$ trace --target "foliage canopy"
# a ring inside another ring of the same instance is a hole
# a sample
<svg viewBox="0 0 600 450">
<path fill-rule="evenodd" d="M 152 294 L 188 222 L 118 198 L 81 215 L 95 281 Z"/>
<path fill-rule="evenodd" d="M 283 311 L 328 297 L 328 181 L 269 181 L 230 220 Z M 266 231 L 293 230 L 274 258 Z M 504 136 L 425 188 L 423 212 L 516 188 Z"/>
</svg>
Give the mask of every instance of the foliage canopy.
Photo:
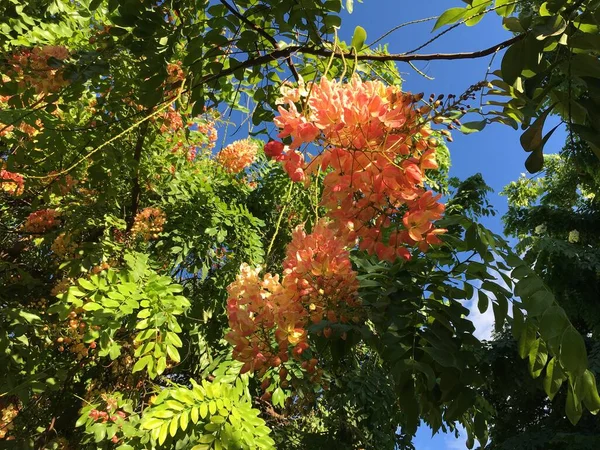
<svg viewBox="0 0 600 450">
<path fill-rule="evenodd" d="M 597 151 L 595 111 L 596 47 L 589 47 L 597 34 L 595 1 L 559 1 L 514 15 L 517 2 L 475 1 L 440 15 L 436 27 L 459 23 L 475 25 L 485 12 L 497 11 L 517 36 L 490 49 L 468 55 L 389 54 L 386 49 L 366 46 L 366 32 L 358 26 L 349 45 L 336 37 L 342 5 L 351 12 L 352 0 L 258 1 L 39 0 L 25 4 L 12 0 L 1 7 L 0 112 L 0 292 L 1 440 L 25 448 L 324 448 L 408 448 L 421 419 L 437 431 L 465 427 L 470 444 L 486 445 L 495 411 L 485 374 L 487 345 L 477 340 L 464 303 L 475 297 L 481 313 L 492 307 L 498 333 L 509 325 L 532 378 L 542 377 L 547 396 L 564 395 L 567 418 L 575 424 L 586 410 L 597 414 L 600 402 L 593 372 L 589 369 L 584 330 L 550 277 L 529 267 L 504 240 L 478 223 L 479 216 L 491 214 L 482 177 L 448 182 L 450 130 L 457 128 L 471 98 L 488 88 L 488 81 L 476 84 L 461 96 L 431 97 L 403 92 L 395 61 L 480 57 L 504 49 L 533 55 L 519 68 L 507 55 L 489 94 L 509 95 L 502 112 L 487 112 L 483 122 L 461 124 L 464 132 L 481 130 L 490 120 L 526 127 L 521 144 L 535 156 L 526 163 L 531 172 L 541 169 L 543 121 L 553 108 L 561 108 L 571 129 L 581 137 L 581 152 Z M 236 108 L 255 126 L 246 140 L 227 139 L 227 113 Z M 532 186 L 512 195 L 527 200 L 539 192 Z M 523 230 L 520 220 L 510 212 L 508 226 Z M 560 172 L 560 163 L 551 162 L 548 170 Z M 550 175 L 543 183 L 563 182 Z"/>
</svg>

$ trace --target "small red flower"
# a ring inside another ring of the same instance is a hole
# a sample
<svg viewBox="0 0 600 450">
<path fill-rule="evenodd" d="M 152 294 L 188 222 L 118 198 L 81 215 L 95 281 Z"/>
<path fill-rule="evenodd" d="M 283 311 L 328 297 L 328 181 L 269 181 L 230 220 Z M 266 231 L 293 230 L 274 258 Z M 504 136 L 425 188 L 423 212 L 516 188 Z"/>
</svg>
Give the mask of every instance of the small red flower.
<svg viewBox="0 0 600 450">
<path fill-rule="evenodd" d="M 269 141 L 264 147 L 264 151 L 267 157 L 272 158 L 277 158 L 281 156 L 285 147 L 284 144 L 278 141 Z"/>
</svg>

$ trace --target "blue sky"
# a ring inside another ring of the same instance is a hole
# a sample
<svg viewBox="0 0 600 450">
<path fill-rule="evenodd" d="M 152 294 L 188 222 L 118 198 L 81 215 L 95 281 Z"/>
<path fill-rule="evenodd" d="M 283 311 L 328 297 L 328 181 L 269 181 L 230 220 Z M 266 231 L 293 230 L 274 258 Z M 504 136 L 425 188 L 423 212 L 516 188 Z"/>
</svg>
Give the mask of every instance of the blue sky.
<svg viewBox="0 0 600 450">
<path fill-rule="evenodd" d="M 502 233 L 501 217 L 507 210 L 507 199 L 499 195 L 502 188 L 525 172 L 524 163 L 528 154 L 523 151 L 519 142 L 521 132 L 500 124 L 491 124 L 480 133 L 462 135 L 457 132 L 453 133 L 454 142 L 449 145 L 452 159 L 451 175 L 463 179 L 479 172 L 495 192 L 490 195 L 490 200 L 499 214 L 495 217 L 483 219 L 482 223 L 496 233 Z M 423 2 L 392 0 L 364 0 L 364 4 L 355 2 L 354 11 L 351 15 L 344 13 L 339 37 L 349 42 L 356 25 L 364 26 L 368 34 L 367 44 L 399 24 L 417 19 L 439 15 L 448 8 L 465 5 L 459 0 L 430 0 Z M 434 80 L 427 80 L 406 64 L 399 65 L 404 80 L 403 89 L 407 91 L 441 94 L 461 94 L 471 85 L 484 79 L 491 57 L 472 60 L 423 62 L 414 64 L 422 71 Z M 476 51 L 487 48 L 511 37 L 510 33 L 502 28 L 500 17 L 494 13 L 486 15 L 480 23 L 473 27 L 461 26 L 424 48 L 421 53 Z M 391 53 L 399 53 L 411 50 L 432 38 L 433 21 L 421 24 L 411 25 L 395 32 L 386 38 Z M 430 429 L 424 426 L 419 429 L 415 442 L 416 450 L 452 450 L 465 449 L 466 437 L 463 432 L 457 440 L 453 435 L 439 434 L 432 438 Z M 493 325 L 493 314 L 491 310 L 483 316 L 472 310 L 473 321 L 477 327 L 478 338 L 488 338 Z M 544 150 L 548 153 L 558 152 L 564 143 L 565 131 L 559 128 Z M 494 60 L 492 70 L 499 68 L 502 52 Z M 464 121 L 479 119 L 475 116 Z"/>
</svg>

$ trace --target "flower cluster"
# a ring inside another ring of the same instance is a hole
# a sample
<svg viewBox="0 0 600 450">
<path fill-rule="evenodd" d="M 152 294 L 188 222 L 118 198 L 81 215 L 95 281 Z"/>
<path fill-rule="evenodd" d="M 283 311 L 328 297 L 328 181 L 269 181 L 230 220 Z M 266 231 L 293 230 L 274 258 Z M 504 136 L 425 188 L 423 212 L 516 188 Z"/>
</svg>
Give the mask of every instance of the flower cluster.
<svg viewBox="0 0 600 450">
<path fill-rule="evenodd" d="M 106 394 L 102 394 L 102 398 L 106 403 L 106 410 L 93 409 L 89 412 L 89 416 L 94 422 L 107 423 L 112 422 L 117 429 L 110 439 L 111 442 L 115 444 L 119 443 L 120 439 L 118 435 L 122 430 L 124 423 L 128 416 L 124 410 L 118 409 L 118 400 L 110 397 Z M 109 434 L 107 438 L 111 435 Z"/>
<path fill-rule="evenodd" d="M 57 92 L 69 82 L 63 78 L 62 70 L 50 61 L 51 58 L 57 61 L 63 61 L 69 58 L 70 54 L 67 48 L 63 46 L 45 46 L 43 47 L 37 47 L 32 50 L 25 50 L 14 53 L 9 61 L 13 69 L 12 78 L 18 81 L 25 86 L 33 86 L 37 93 L 44 93 Z"/>
<path fill-rule="evenodd" d="M 7 404 L 2 406 L 0 410 L 0 440 L 12 440 L 9 435 L 10 431 L 14 428 L 14 418 L 19 414 L 18 400 L 16 401 L 11 401 Z"/>
<path fill-rule="evenodd" d="M 218 135 L 215 125 L 213 121 L 202 121 L 197 124 L 197 131 L 201 134 L 205 136 L 207 141 L 206 146 L 210 149 L 214 148 Z"/>
<path fill-rule="evenodd" d="M 7 192 L 9 194 L 17 196 L 22 194 L 24 190 L 24 181 L 23 176 L 17 173 L 10 172 L 4 169 L 0 169 L 0 190 Z"/>
<path fill-rule="evenodd" d="M 59 225 L 60 221 L 58 218 L 59 214 L 57 210 L 53 209 L 42 209 L 44 210 L 39 210 L 32 213 L 28 216 L 23 227 L 24 231 L 32 233 L 43 233 L 52 228 Z"/>
<path fill-rule="evenodd" d="M 259 275 L 261 269 L 243 265 L 237 279 L 228 288 L 227 310 L 231 329 L 226 338 L 234 347 L 234 357 L 244 363 L 243 371 L 262 371 L 288 361 L 290 354 L 299 361 L 304 351 L 309 348 L 307 327 L 325 320 L 332 323 L 353 321 L 358 322 L 362 314 L 358 299 L 358 284 L 355 273 L 352 269 L 345 243 L 337 236 L 326 221 L 320 221 L 309 235 L 300 226 L 295 230 L 284 263 L 284 273 L 281 282 L 278 275 L 265 274 L 261 279 Z M 311 362 L 310 367 L 313 372 L 317 362 Z"/>
<path fill-rule="evenodd" d="M 61 195 L 66 195 L 78 184 L 78 180 L 71 176 L 72 175 L 66 174 L 64 177 L 58 176 L 58 172 L 54 171 L 48 172 L 48 177 L 53 176 L 51 177 L 55 177 L 52 179 L 56 184 Z"/>
<path fill-rule="evenodd" d="M 153 239 L 157 239 L 160 232 L 162 232 L 164 224 L 166 221 L 166 217 L 163 211 L 158 208 L 152 207 L 148 207 L 139 212 L 134 219 L 134 224 L 131 231 L 133 236 L 141 236 L 146 241 Z"/>
<path fill-rule="evenodd" d="M 289 149 L 280 143 L 267 145 L 265 152 L 283 162 L 283 167 L 293 181 L 301 181 L 318 168 L 326 172 L 321 204 L 329 210 L 328 214 L 339 234 L 351 245 L 359 240 L 360 248 L 391 262 L 398 257 L 410 259 L 409 247 L 418 246 L 423 252 L 432 244 L 440 244 L 438 236 L 446 230 L 434 228 L 433 222 L 441 218 L 444 211 L 444 205 L 438 201 L 442 195 L 436 195 L 424 188 L 426 170 L 438 168 L 435 156 L 437 143 L 417 103 L 421 98 L 376 81 L 363 82 L 355 76 L 350 83 L 340 83 L 323 78 L 308 89 L 303 86 L 295 89 L 284 87 L 278 116 L 274 122 L 281 130 L 279 136 L 293 138 Z M 315 142 L 326 149 L 306 164 L 298 147 Z M 300 102 L 305 107 L 300 111 L 297 106 Z"/>
<path fill-rule="evenodd" d="M 72 255 L 77 249 L 77 244 L 73 240 L 72 235 L 67 233 L 61 233 L 55 239 L 51 246 L 51 251 L 60 258 Z"/>
<path fill-rule="evenodd" d="M 182 80 L 185 78 L 185 74 L 181 67 L 181 63 L 169 63 L 167 66 L 167 71 L 168 75 L 167 82 L 172 84 Z"/>
<path fill-rule="evenodd" d="M 39 118 L 35 122 L 35 126 L 27 123 L 23 121 L 16 126 L 11 124 L 7 125 L 0 122 L 0 137 L 13 137 L 14 130 L 18 130 L 23 133 L 31 137 L 37 135 L 43 127 L 43 123 Z"/>
<path fill-rule="evenodd" d="M 176 132 L 183 129 L 184 125 L 180 114 L 172 105 L 159 117 L 162 122 L 160 128 L 160 133 L 172 132 Z"/>
<path fill-rule="evenodd" d="M 184 154 L 187 161 L 191 162 L 195 159 L 197 152 L 197 145 L 184 145 L 183 141 L 179 140 L 175 146 L 171 150 L 172 153 L 177 154 Z"/>
<path fill-rule="evenodd" d="M 258 150 L 258 145 L 249 139 L 244 139 L 233 142 L 220 151 L 217 155 L 217 161 L 229 172 L 235 174 L 239 173 L 252 164 L 255 160 Z"/>
<path fill-rule="evenodd" d="M 292 240 L 287 248 L 286 258 L 283 265 L 284 271 L 283 285 L 286 292 L 293 294 L 292 301 L 301 303 L 305 311 L 308 311 L 310 321 L 315 324 L 325 319 L 330 322 L 335 323 L 339 322 L 346 323 L 351 320 L 357 323 L 360 319 L 357 314 L 359 310 L 358 293 L 358 283 L 355 273 L 352 268 L 345 242 L 336 235 L 335 230 L 322 220 L 315 227 L 312 233 L 307 234 L 302 227 L 297 227 L 293 233 Z"/>
</svg>

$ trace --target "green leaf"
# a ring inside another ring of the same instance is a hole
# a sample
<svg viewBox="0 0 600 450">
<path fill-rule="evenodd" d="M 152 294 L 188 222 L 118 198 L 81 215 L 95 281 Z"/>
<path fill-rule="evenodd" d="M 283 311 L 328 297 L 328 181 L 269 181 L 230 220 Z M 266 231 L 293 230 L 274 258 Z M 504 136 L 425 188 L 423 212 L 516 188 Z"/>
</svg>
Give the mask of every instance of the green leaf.
<svg viewBox="0 0 600 450">
<path fill-rule="evenodd" d="M 207 417 L 208 413 L 208 407 L 207 403 L 201 403 L 199 407 L 199 412 L 202 419 L 204 419 Z"/>
<path fill-rule="evenodd" d="M 148 364 L 152 358 L 149 354 L 140 359 L 135 363 L 133 367 L 132 372 L 133 373 L 143 370 Z"/>
<path fill-rule="evenodd" d="M 544 158 L 542 149 L 536 149 L 529 155 L 525 162 L 525 166 L 528 172 L 532 174 L 536 173 L 542 170 L 544 161 Z"/>
<path fill-rule="evenodd" d="M 467 10 L 467 12 L 465 15 L 466 20 L 465 23 L 468 26 L 473 26 L 480 22 L 484 17 L 487 6 L 491 4 L 491 0 L 474 0 L 472 3 L 473 7 Z"/>
<path fill-rule="evenodd" d="M 88 6 L 89 11 L 94 11 L 102 4 L 103 0 L 92 0 L 90 3 L 89 8 Z"/>
<path fill-rule="evenodd" d="M 178 429 L 178 424 L 179 420 L 178 416 L 176 416 L 172 418 L 169 424 L 169 432 L 173 438 L 176 434 Z"/>
<path fill-rule="evenodd" d="M 569 326 L 569 322 L 564 311 L 561 307 L 555 305 L 547 309 L 541 319 L 539 327 L 539 332 L 542 337 L 554 354 L 558 354 L 559 348 L 564 331 Z"/>
<path fill-rule="evenodd" d="M 543 140 L 542 136 L 543 128 L 545 121 L 547 117 L 552 110 L 554 105 L 553 105 L 541 113 L 539 117 L 535 120 L 533 124 L 529 126 L 527 130 L 521 135 L 520 140 L 521 144 L 523 148 L 526 152 L 531 152 L 535 150 L 543 148 Z"/>
<path fill-rule="evenodd" d="M 580 53 L 572 55 L 570 62 L 571 66 L 570 70 L 572 75 L 579 76 L 586 76 L 594 78 L 600 78 L 600 62 L 596 56 L 585 54 Z"/>
<path fill-rule="evenodd" d="M 528 317 L 534 317 L 538 316 L 543 315 L 546 310 L 552 306 L 554 299 L 552 295 L 544 289 L 536 292 L 524 300 L 526 307 Z"/>
<path fill-rule="evenodd" d="M 278 387 L 273 391 L 272 398 L 273 405 L 284 407 L 284 403 L 285 397 L 284 393 L 282 389 Z"/>
<path fill-rule="evenodd" d="M 525 32 L 525 31 L 517 17 L 505 17 L 502 21 L 504 27 L 508 30 L 516 33 L 520 33 Z"/>
<path fill-rule="evenodd" d="M 502 331 L 508 312 L 508 300 L 503 297 L 498 297 L 497 301 L 492 303 L 494 313 L 495 321 L 495 328 L 496 332 Z"/>
<path fill-rule="evenodd" d="M 165 421 L 152 417 L 151 417 L 147 419 L 142 419 L 141 427 L 142 429 L 151 430 L 160 427 L 164 422 Z"/>
<path fill-rule="evenodd" d="M 544 389 L 551 401 L 559 390 L 562 384 L 567 378 L 566 374 L 563 371 L 556 357 L 551 359 L 546 368 L 546 375 L 543 382 Z"/>
<path fill-rule="evenodd" d="M 439 17 L 434 26 L 433 31 L 443 26 L 451 24 L 457 22 L 463 18 L 466 14 L 468 10 L 465 8 L 458 7 L 454 7 L 447 10 Z"/>
<path fill-rule="evenodd" d="M 552 36 L 556 36 L 562 34 L 565 30 L 567 26 L 567 22 L 559 15 L 551 17 L 547 17 L 544 19 L 544 23 L 533 28 L 532 32 L 536 39 L 540 41 Z"/>
<path fill-rule="evenodd" d="M 496 9 L 495 10 L 497 14 L 503 17 L 506 17 L 513 13 L 514 9 L 515 9 L 516 5 L 514 0 L 496 0 L 495 5 Z"/>
<path fill-rule="evenodd" d="M 465 134 L 469 134 L 481 131 L 484 129 L 487 123 L 487 120 L 483 119 L 485 120 L 468 122 L 462 124 L 460 130 L 461 132 Z"/>
<path fill-rule="evenodd" d="M 180 355 L 178 351 L 173 345 L 169 344 L 167 344 L 167 353 L 170 358 L 175 362 L 180 362 Z"/>
<path fill-rule="evenodd" d="M 83 310 L 91 312 L 92 311 L 103 309 L 103 307 L 97 303 L 92 301 L 85 303 L 83 307 Z"/>
<path fill-rule="evenodd" d="M 600 410 L 600 397 L 597 389 L 596 380 L 594 374 L 588 370 L 586 370 L 581 378 L 581 382 L 583 385 L 583 402 L 586 407 L 593 414 L 597 414 Z"/>
<path fill-rule="evenodd" d="M 571 0 L 549 0 L 545 3 L 546 7 L 549 12 L 554 13 L 558 12 L 566 3 L 570 1 Z"/>
<path fill-rule="evenodd" d="M 152 417 L 155 417 L 163 419 L 172 418 L 175 413 L 174 411 L 167 409 L 158 409 L 156 410 L 152 410 Z"/>
<path fill-rule="evenodd" d="M 569 386 L 566 403 L 566 413 L 567 417 L 572 424 L 575 425 L 577 424 L 581 417 L 583 412 L 581 405 L 581 400 L 576 397 L 571 386 Z"/>
<path fill-rule="evenodd" d="M 523 359 L 527 357 L 536 341 L 536 329 L 534 325 L 529 321 L 527 321 L 519 339 L 518 346 L 518 352 L 519 356 Z"/>
<path fill-rule="evenodd" d="M 562 337 L 561 345 L 560 360 L 563 367 L 568 371 L 576 375 L 582 375 L 588 367 L 587 353 L 586 352 L 585 343 L 582 337 L 573 326 L 566 329 Z"/>
<path fill-rule="evenodd" d="M 478 293 L 478 308 L 481 314 L 483 314 L 487 311 L 489 304 L 489 298 L 483 291 L 479 290 Z"/>
<path fill-rule="evenodd" d="M 183 431 L 184 431 L 187 429 L 189 418 L 189 412 L 190 411 L 186 410 L 182 412 L 180 416 L 180 426 Z"/>
<path fill-rule="evenodd" d="M 198 422 L 199 418 L 199 408 L 197 407 L 193 407 L 190 412 L 190 418 L 193 424 L 195 424 Z"/>
<path fill-rule="evenodd" d="M 529 354 L 529 364 L 530 372 L 533 378 L 539 377 L 541 373 L 545 366 L 548 359 L 548 355 L 545 343 L 539 339 L 536 339 L 535 343 L 531 347 Z"/>
<path fill-rule="evenodd" d="M 173 332 L 167 332 L 166 335 L 166 342 L 171 344 L 175 346 L 176 347 L 182 347 L 183 344 L 181 340 L 177 334 Z"/>
<path fill-rule="evenodd" d="M 78 284 L 83 288 L 88 291 L 94 291 L 98 288 L 95 285 L 88 280 L 84 278 L 79 278 L 78 280 Z"/>
<path fill-rule="evenodd" d="M 161 446 L 164 443 L 168 435 L 169 427 L 169 423 L 165 421 L 161 426 L 160 430 L 158 434 L 158 442 Z"/>
<path fill-rule="evenodd" d="M 568 38 L 568 46 L 579 49 L 596 51 L 600 46 L 600 35 L 587 33 L 580 33 L 582 34 L 577 34 Z"/>
<path fill-rule="evenodd" d="M 362 26 L 357 26 L 354 31 L 353 36 L 351 42 L 351 46 L 355 51 L 357 53 L 361 51 L 364 46 L 367 36 L 366 30 Z"/>
<path fill-rule="evenodd" d="M 166 368 L 166 358 L 163 356 L 158 359 L 156 370 L 158 375 L 161 375 L 164 371 Z"/>
<path fill-rule="evenodd" d="M 353 10 L 354 2 L 353 0 L 346 0 L 346 8 L 349 14 L 352 14 Z"/>
<path fill-rule="evenodd" d="M 501 71 L 503 80 L 509 85 L 513 85 L 523 70 L 525 62 L 522 57 L 523 47 L 523 41 L 518 41 L 509 47 L 503 57 L 501 64 Z"/>
<path fill-rule="evenodd" d="M 512 325 L 512 330 L 513 337 L 517 340 L 519 340 L 524 330 L 525 325 L 525 321 L 523 313 L 518 305 L 513 302 L 513 308 L 512 312 L 513 316 Z"/>
</svg>

